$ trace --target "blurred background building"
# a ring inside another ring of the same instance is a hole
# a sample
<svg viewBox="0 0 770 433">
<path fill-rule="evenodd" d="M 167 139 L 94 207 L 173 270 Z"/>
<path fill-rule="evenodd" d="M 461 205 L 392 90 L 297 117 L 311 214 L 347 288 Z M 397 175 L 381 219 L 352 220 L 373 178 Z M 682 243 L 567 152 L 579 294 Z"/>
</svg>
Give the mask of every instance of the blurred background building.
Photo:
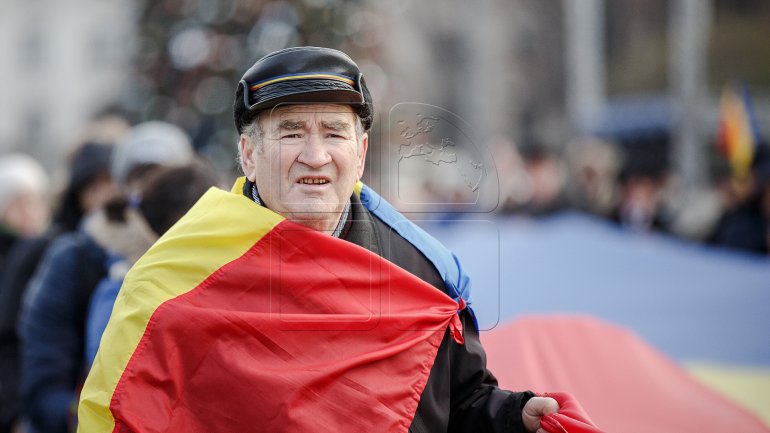
<svg viewBox="0 0 770 433">
<path fill-rule="evenodd" d="M 85 123 L 95 114 L 111 105 L 119 105 L 131 82 L 137 37 L 137 11 L 135 2 L 116 0 L 81 0 L 65 3 L 50 1 L 27 1 L 4 0 L 0 4 L 0 37 L 2 41 L 2 65 L 0 69 L 0 151 L 19 150 L 37 156 L 49 169 L 59 164 L 65 149 L 81 131 Z"/>
<path fill-rule="evenodd" d="M 763 0 L 669 0 L 583 1 L 489 0 L 472 3 L 440 0 L 380 2 L 359 0 L 251 1 L 240 0 L 78 1 L 76 6 L 43 0 L 31 2 L 1 0 L 0 25 L 4 59 L 0 68 L 0 150 L 24 150 L 54 170 L 89 118 L 106 111 L 125 114 L 131 122 L 163 119 L 181 126 L 192 135 L 196 149 L 223 169 L 234 171 L 235 135 L 230 116 L 234 83 L 257 58 L 279 48 L 300 44 L 331 46 L 349 53 L 359 62 L 370 83 L 380 117 L 373 139 L 388 150 L 400 146 L 391 137 L 390 110 L 400 102 L 419 102 L 447 110 L 466 122 L 474 145 L 485 148 L 502 136 L 519 156 L 531 188 L 509 198 L 502 193 L 499 210 L 523 210 L 574 205 L 564 194 L 551 194 L 559 206 L 528 204 L 543 166 L 568 174 L 576 168 L 564 165 L 569 143 L 589 137 L 606 141 L 617 155 L 617 177 L 626 180 L 641 172 L 656 177 L 659 187 L 676 185 L 677 203 L 703 202 L 702 193 L 724 176 L 724 159 L 716 152 L 722 90 L 729 83 L 740 83 L 751 96 L 757 138 L 770 134 L 770 55 L 768 46 L 770 6 Z M 371 177 L 386 172 L 388 161 L 370 163 Z M 434 179 L 423 179 L 426 190 L 442 190 Z M 369 157 L 390 159 L 389 151 Z M 557 176 L 557 188 L 570 181 Z M 705 234 L 684 232 L 686 236 L 703 238 Z M 545 160 L 558 162 L 555 167 L 539 163 Z"/>
</svg>

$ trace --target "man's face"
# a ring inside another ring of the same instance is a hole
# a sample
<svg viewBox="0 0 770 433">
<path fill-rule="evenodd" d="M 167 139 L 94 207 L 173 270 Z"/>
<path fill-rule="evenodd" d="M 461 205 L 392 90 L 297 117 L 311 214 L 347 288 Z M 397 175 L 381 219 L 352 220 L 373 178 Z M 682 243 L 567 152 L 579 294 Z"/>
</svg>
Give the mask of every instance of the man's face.
<svg viewBox="0 0 770 433">
<path fill-rule="evenodd" d="M 242 156 L 242 167 L 248 179 L 256 183 L 261 198 L 269 208 L 293 221 L 318 230 L 333 230 L 346 203 L 352 194 L 355 184 L 363 174 L 365 157 L 369 138 L 365 133 L 358 142 L 355 129 L 355 114 L 349 106 L 339 105 L 295 105 L 282 107 L 260 115 L 258 119 L 262 132 L 262 143 L 254 143 L 252 137 L 241 135 L 240 144 Z"/>
</svg>

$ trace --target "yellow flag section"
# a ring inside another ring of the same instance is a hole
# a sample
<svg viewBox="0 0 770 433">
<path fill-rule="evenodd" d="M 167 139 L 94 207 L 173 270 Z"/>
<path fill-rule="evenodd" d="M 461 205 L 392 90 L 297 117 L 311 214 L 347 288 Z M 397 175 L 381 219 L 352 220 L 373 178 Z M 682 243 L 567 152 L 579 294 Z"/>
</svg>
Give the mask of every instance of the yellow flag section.
<svg viewBox="0 0 770 433">
<path fill-rule="evenodd" d="M 153 313 L 162 304 L 193 289 L 218 269 L 243 255 L 279 222 L 283 221 L 283 217 L 257 205 L 238 192 L 244 183 L 242 178 L 229 193 L 212 187 L 184 217 L 167 232 L 135 265 L 127 275 L 113 310 L 113 314 L 103 336 L 104 341 L 121 343 L 100 348 L 82 392 L 78 411 L 79 433 L 110 432 L 114 430 L 114 420 L 110 411 L 110 403 L 117 384 L 144 334 Z M 141 281 L 143 275 L 153 275 L 153 281 Z"/>
<path fill-rule="evenodd" d="M 700 362 L 686 363 L 686 368 L 691 375 L 736 403 L 742 406 L 762 419 L 767 427 L 770 427 L 770 368 L 755 366 L 746 366 Z"/>
</svg>

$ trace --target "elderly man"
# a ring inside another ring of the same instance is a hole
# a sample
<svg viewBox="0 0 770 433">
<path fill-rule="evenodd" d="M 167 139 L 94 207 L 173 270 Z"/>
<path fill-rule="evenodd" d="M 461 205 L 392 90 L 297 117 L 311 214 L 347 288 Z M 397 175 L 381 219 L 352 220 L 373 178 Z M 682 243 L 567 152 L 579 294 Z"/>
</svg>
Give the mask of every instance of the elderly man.
<svg viewBox="0 0 770 433">
<path fill-rule="evenodd" d="M 540 432 L 540 416 L 558 411 L 558 404 L 550 398 L 500 390 L 488 369 L 472 312 L 467 305 L 469 281 L 453 255 L 361 183 L 372 117 L 372 100 L 358 66 L 345 54 L 328 48 L 300 47 L 277 51 L 257 61 L 239 83 L 233 108 L 244 175 L 230 193 L 212 190 L 137 263 L 126 278 L 83 393 L 79 411 L 81 431 L 168 431 L 201 432 L 289 431 L 444 432 L 451 431 Z"/>
</svg>

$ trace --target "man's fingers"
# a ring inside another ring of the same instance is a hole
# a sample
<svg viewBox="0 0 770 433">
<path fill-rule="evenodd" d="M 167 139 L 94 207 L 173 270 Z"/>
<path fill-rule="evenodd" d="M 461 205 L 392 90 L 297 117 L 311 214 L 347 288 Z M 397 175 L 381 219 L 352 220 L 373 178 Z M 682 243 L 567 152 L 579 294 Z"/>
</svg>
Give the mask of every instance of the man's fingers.
<svg viewBox="0 0 770 433">
<path fill-rule="evenodd" d="M 545 431 L 540 428 L 540 416 L 558 412 L 559 406 L 557 402 L 553 398 L 547 397 L 533 397 L 524 405 L 522 417 L 524 425 L 527 432 L 534 433 L 545 433 Z"/>
<path fill-rule="evenodd" d="M 527 403 L 524 409 L 527 414 L 536 417 L 556 412 L 559 410 L 559 406 L 555 399 L 548 397 L 532 397 Z"/>
<path fill-rule="evenodd" d="M 543 400 L 544 400 L 543 407 L 542 415 L 546 415 L 552 413 L 557 413 L 560 408 L 558 402 L 554 399 L 550 397 L 544 397 Z"/>
</svg>

